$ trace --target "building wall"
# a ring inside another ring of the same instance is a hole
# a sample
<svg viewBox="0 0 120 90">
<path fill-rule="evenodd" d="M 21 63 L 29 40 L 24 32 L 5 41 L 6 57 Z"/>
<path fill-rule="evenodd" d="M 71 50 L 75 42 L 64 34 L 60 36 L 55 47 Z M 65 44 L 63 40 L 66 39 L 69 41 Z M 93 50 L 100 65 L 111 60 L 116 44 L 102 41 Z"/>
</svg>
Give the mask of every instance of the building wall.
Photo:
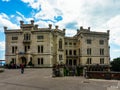
<svg viewBox="0 0 120 90">
<path fill-rule="evenodd" d="M 100 57 L 81 57 L 80 60 L 81 58 L 81 63 L 82 65 L 86 65 L 87 63 L 87 59 L 90 58 L 91 58 L 91 64 L 100 64 Z M 109 58 L 108 57 L 104 57 L 104 64 L 107 65 L 109 64 Z"/>
<path fill-rule="evenodd" d="M 90 31 L 90 27 L 89 29 L 86 29 L 80 28 L 80 30 L 78 30 L 76 35 L 72 37 L 66 37 L 65 34 L 65 30 L 60 30 L 57 25 L 53 30 L 53 28 L 49 26 L 49 28 L 39 28 L 35 25 L 33 23 L 29 24 L 22 24 L 21 22 L 20 27 L 20 29 L 14 30 L 7 30 L 7 28 L 3 28 L 5 29 L 6 39 L 6 54 L 5 59 L 6 57 L 6 63 L 8 64 L 12 61 L 13 57 L 16 61 L 16 64 L 18 64 L 22 63 L 22 57 L 25 57 L 27 61 L 26 65 L 27 64 L 32 60 L 32 61 L 35 66 L 51 66 L 54 64 L 58 63 L 62 63 L 66 64 L 67 62 L 72 60 L 72 65 L 76 64 L 77 65 L 82 64 L 80 65 L 84 65 L 88 64 L 86 63 L 88 58 L 91 58 L 91 64 L 100 64 L 100 58 L 104 58 L 104 63 L 102 64 L 109 64 L 109 42 L 108 44 L 109 38 L 109 32 L 105 33 L 107 32 L 102 33 L 100 32 L 96 32 Z M 31 37 L 29 41 L 24 41 L 24 34 L 25 34 L 27 33 L 31 34 Z M 41 45 L 43 46 L 43 52 L 38 53 L 38 46 L 42 46 Z M 40 64 L 38 65 L 38 58 L 43 58 L 43 64 Z M 30 47 L 30 48 L 26 53 L 25 50 L 25 45 L 29 45 Z M 17 49 L 13 54 L 12 52 L 12 46 L 17 47 Z M 87 49 L 90 48 L 91 48 L 91 53 L 89 56 L 87 53 Z M 103 40 L 105 44 L 101 45 L 99 44 L 99 40 Z M 100 49 L 104 49 L 104 54 L 102 55 L 100 55 Z M 89 39 L 91 40 L 91 44 L 87 44 L 87 39 Z M 12 40 L 13 35 L 14 37 L 18 37 L 18 39 L 16 40 Z M 62 48 L 60 48 L 60 39 L 62 42 Z M 43 36 L 43 38 L 39 39 L 37 37 L 39 36 Z M 68 52 L 67 56 L 66 54 L 66 49 Z M 71 56 L 70 54 L 70 49 L 72 52 Z"/>
<path fill-rule="evenodd" d="M 80 36 L 82 36 L 82 38 L 80 40 L 80 46 L 81 54 L 80 56 L 81 64 L 84 65 L 87 63 L 87 59 L 90 58 L 91 58 L 91 64 L 100 64 L 100 58 L 103 58 L 104 60 L 104 64 L 109 64 L 109 43 L 108 45 L 109 37 L 109 33 L 107 32 L 108 33 L 104 33 L 98 32 L 100 33 L 96 32 L 92 32 L 91 30 L 91 32 L 88 30 L 81 30 L 80 32 Z M 87 49 L 91 49 L 91 54 L 89 54 L 87 53 Z M 101 40 L 103 40 L 104 43 L 102 45 L 98 42 Z M 104 49 L 103 52 L 103 54 L 100 54 L 100 49 Z M 87 44 L 87 40 L 91 40 L 91 44 Z"/>
</svg>

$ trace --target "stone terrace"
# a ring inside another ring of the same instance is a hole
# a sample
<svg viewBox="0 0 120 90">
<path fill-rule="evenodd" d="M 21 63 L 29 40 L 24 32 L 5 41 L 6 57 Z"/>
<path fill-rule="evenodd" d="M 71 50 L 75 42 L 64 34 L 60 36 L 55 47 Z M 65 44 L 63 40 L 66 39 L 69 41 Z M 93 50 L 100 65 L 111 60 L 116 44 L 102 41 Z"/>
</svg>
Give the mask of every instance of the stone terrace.
<svg viewBox="0 0 120 90">
<path fill-rule="evenodd" d="M 1 73 L 0 74 L 0 90 L 120 90 L 118 86 L 120 83 L 120 81 L 116 80 L 104 80 L 90 79 L 86 79 L 82 77 L 60 77 L 52 78 L 52 70 L 49 68 L 45 69 L 25 69 L 25 73 L 23 74 L 20 73 L 20 69 L 5 69 L 5 72 Z M 116 89 L 109 89 L 111 88 L 115 87 L 114 88 Z"/>
</svg>

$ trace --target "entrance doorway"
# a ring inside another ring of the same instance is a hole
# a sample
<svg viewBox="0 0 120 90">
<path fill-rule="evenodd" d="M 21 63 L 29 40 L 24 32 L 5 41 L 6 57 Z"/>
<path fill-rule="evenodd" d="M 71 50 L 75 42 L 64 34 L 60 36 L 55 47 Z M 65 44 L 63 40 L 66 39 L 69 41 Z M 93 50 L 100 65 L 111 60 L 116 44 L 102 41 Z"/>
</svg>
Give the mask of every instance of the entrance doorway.
<svg viewBox="0 0 120 90">
<path fill-rule="evenodd" d="M 22 63 L 23 65 L 24 63 L 26 67 L 27 61 L 27 59 L 25 57 L 21 57 Z"/>
</svg>

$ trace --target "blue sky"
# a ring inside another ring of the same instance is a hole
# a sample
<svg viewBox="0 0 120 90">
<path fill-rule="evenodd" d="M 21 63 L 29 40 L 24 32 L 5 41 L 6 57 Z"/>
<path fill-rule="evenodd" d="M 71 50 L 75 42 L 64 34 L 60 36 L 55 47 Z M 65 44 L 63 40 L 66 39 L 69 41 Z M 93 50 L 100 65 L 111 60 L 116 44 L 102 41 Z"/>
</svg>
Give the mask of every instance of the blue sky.
<svg viewBox="0 0 120 90">
<path fill-rule="evenodd" d="M 72 36 L 76 34 L 76 29 L 79 29 L 81 25 L 82 26 L 85 28 L 91 27 L 91 30 L 94 31 L 107 32 L 105 31 L 110 30 L 110 38 L 109 42 L 110 46 L 110 53 L 111 61 L 114 57 L 115 58 L 120 56 L 120 31 L 120 0 L 0 0 L 0 59 L 5 59 L 5 37 L 4 33 L 3 26 L 7 26 L 9 30 L 10 29 L 19 28 L 19 21 L 22 20 L 26 23 L 30 23 L 31 22 L 29 21 L 34 19 L 35 23 L 39 25 L 39 27 L 48 27 L 48 24 L 53 24 L 53 26 L 58 25 L 60 29 L 66 28 L 66 36 Z"/>
</svg>

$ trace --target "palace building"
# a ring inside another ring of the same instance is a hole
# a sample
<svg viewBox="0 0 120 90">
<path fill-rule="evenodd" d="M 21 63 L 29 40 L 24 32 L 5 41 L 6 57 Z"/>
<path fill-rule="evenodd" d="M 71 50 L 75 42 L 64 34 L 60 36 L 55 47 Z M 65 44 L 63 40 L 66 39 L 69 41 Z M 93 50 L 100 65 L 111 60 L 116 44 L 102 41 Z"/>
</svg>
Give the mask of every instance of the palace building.
<svg viewBox="0 0 120 90">
<path fill-rule="evenodd" d="M 24 22 L 22 21 L 20 21 L 20 29 L 14 29 L 8 30 L 7 27 L 4 27 L 4 28 L 6 43 L 5 59 L 7 64 L 11 63 L 11 62 L 17 65 L 19 65 L 22 63 L 28 65 L 30 61 L 36 67 L 50 67 L 57 63 L 63 63 L 69 65 L 80 65 L 84 66 L 89 65 L 108 65 L 110 64 L 109 45 L 109 30 L 106 32 L 95 32 L 90 30 L 90 28 L 89 26 L 86 30 L 82 27 L 81 26 L 79 30 L 78 28 L 76 35 L 72 36 L 74 37 L 69 37 L 65 36 L 65 29 L 62 30 L 57 26 L 56 25 L 54 29 L 50 23 L 47 28 L 38 28 L 38 25 L 35 25 L 33 20 L 32 19 L 30 24 L 24 24 Z"/>
</svg>

